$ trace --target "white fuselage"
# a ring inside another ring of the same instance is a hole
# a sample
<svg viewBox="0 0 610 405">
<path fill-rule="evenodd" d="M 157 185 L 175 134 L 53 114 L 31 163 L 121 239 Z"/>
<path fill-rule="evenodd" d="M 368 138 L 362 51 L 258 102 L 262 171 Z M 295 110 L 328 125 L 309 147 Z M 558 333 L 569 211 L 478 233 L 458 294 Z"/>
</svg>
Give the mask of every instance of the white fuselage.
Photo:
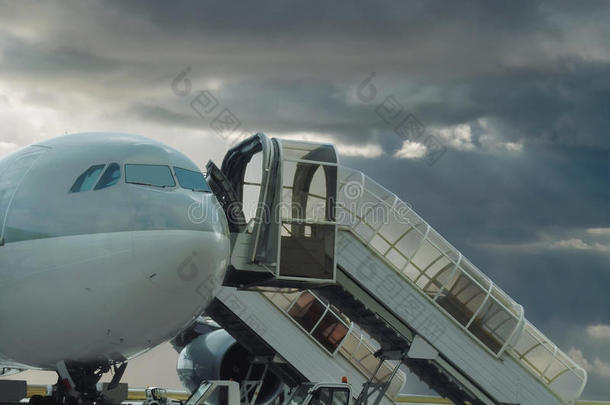
<svg viewBox="0 0 610 405">
<path fill-rule="evenodd" d="M 106 134 L 88 134 L 62 137 L 34 147 L 36 157 L 32 160 L 28 151 L 0 160 L 0 223 L 3 244 L 0 248 L 0 367 L 55 369 L 59 361 L 100 363 L 112 360 L 120 362 L 131 358 L 175 336 L 205 309 L 222 281 L 228 262 L 229 241 L 225 217 L 213 194 L 181 187 L 178 168 L 197 172 L 197 167 L 184 155 L 159 143 L 135 136 Z M 126 172 L 129 164 L 169 168 L 176 184 L 162 187 L 126 182 Z M 95 188 L 80 192 L 70 191 L 78 176 L 96 163 L 105 167 L 85 181 L 99 181 Z M 119 180 L 108 187 L 97 189 L 111 163 L 121 168 Z"/>
</svg>

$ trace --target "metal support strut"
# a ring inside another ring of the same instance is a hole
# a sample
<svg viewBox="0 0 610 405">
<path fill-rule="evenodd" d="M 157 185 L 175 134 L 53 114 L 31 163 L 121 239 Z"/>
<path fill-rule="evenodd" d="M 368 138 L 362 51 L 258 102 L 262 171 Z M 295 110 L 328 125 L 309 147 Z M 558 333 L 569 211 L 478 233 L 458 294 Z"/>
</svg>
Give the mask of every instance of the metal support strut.
<svg viewBox="0 0 610 405">
<path fill-rule="evenodd" d="M 269 364 L 268 360 L 262 361 L 256 358 L 250 363 L 245 379 L 240 384 L 240 404 L 254 405 L 256 402 L 259 395 L 269 368 Z M 254 366 L 262 363 L 265 365 L 262 373 L 259 379 L 255 380 L 250 380 Z"/>
<path fill-rule="evenodd" d="M 384 352 L 380 351 L 375 354 L 379 359 L 378 365 L 368 381 L 363 384 L 363 388 L 355 402 L 355 405 L 378 405 L 381 401 L 388 389 L 394 377 L 400 368 L 402 361 L 406 356 L 404 353 L 395 351 Z M 375 382 L 375 378 L 385 360 L 396 360 L 396 364 L 391 374 L 387 377 L 386 381 L 380 382 Z M 369 404 L 369 400 L 372 396 L 376 395 L 372 403 Z"/>
</svg>

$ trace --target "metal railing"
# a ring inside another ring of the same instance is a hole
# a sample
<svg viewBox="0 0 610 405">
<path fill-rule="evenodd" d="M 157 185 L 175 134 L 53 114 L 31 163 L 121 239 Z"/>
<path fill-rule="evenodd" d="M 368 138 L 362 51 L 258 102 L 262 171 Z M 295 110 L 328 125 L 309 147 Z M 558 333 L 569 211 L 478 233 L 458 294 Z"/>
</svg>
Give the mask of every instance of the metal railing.
<svg viewBox="0 0 610 405">
<path fill-rule="evenodd" d="M 357 170 L 341 167 L 339 173 L 339 185 L 337 209 L 337 221 L 343 230 L 347 230 L 380 257 L 403 278 L 419 290 L 452 319 L 470 336 L 494 356 L 501 357 L 506 351 L 564 402 L 573 403 L 580 395 L 586 383 L 586 372 L 524 318 L 523 308 L 498 287 L 483 273 L 450 244 L 406 204 L 395 195 Z"/>
<path fill-rule="evenodd" d="M 349 320 L 311 291 L 297 291 L 289 289 L 279 289 L 274 291 L 266 291 L 261 293 L 296 323 L 303 331 L 311 336 L 329 355 L 333 356 L 339 353 L 345 358 L 368 379 L 381 383 L 386 381 L 391 375 L 396 365 L 395 361 L 386 360 L 379 367 L 379 360 L 374 354 L 379 349 L 369 337 L 357 330 Z M 305 328 L 294 315 L 298 311 L 293 311 L 301 299 L 301 303 L 310 302 L 312 298 L 320 305 L 324 306 L 324 315 L 318 315 L 312 320 L 317 326 L 330 311 L 346 328 L 347 332 L 338 343 L 334 346 L 332 352 L 313 332 L 316 327 Z M 399 372 L 394 376 L 387 393 L 392 398 L 400 392 L 406 381 L 405 373 Z"/>
</svg>

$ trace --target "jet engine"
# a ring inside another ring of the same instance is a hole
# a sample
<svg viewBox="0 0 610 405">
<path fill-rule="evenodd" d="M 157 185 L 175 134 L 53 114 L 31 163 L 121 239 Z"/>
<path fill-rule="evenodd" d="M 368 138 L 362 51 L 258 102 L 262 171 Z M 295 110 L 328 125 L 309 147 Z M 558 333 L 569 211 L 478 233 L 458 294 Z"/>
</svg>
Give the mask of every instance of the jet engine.
<svg viewBox="0 0 610 405">
<path fill-rule="evenodd" d="M 23 371 L 24 370 L 19 369 L 9 368 L 0 368 L 0 377 L 4 377 L 14 375 L 19 373 Z"/>
<path fill-rule="evenodd" d="M 204 380 L 233 380 L 240 383 L 246 379 L 248 371 L 251 365 L 251 354 L 223 329 L 217 329 L 194 338 L 181 350 L 177 365 L 177 372 L 182 385 L 191 392 L 197 389 Z M 269 370 L 265 376 L 256 404 L 261 405 L 267 404 L 277 397 L 282 390 L 282 381 Z M 264 370 L 264 365 L 254 364 L 248 380 L 259 380 Z"/>
</svg>

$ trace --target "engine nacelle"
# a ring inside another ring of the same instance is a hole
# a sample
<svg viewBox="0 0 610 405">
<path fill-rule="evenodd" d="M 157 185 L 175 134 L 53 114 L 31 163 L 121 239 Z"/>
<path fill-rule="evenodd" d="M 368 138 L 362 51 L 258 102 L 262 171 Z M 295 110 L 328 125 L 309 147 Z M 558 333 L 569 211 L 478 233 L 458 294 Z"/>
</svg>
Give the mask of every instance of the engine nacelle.
<svg viewBox="0 0 610 405">
<path fill-rule="evenodd" d="M 11 376 L 22 372 L 24 371 L 20 369 L 8 368 L 0 368 L 0 377 L 1 377 Z"/>
<path fill-rule="evenodd" d="M 250 363 L 251 354 L 223 329 L 219 329 L 195 338 L 181 350 L 177 365 L 177 372 L 180 380 L 184 387 L 191 392 L 197 389 L 204 380 L 233 380 L 240 383 L 246 378 Z M 270 402 L 280 394 L 283 385 L 280 379 L 268 370 L 256 402 L 257 405 L 264 405 Z M 255 364 L 249 379 L 254 380 L 260 379 L 265 366 Z"/>
</svg>

